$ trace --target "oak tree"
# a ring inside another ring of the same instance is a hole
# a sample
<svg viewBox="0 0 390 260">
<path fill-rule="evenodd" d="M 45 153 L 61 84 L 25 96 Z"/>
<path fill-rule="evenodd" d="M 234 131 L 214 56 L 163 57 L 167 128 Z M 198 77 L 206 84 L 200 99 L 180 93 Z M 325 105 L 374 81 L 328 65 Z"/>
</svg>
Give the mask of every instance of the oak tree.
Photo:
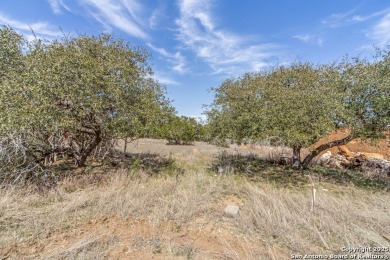
<svg viewBox="0 0 390 260">
<path fill-rule="evenodd" d="M 215 99 L 207 112 L 209 121 L 209 127 L 215 136 L 239 141 L 245 138 L 254 140 L 275 139 L 293 149 L 292 165 L 297 168 L 302 167 L 306 168 L 314 157 L 323 151 L 334 146 L 345 144 L 357 137 L 372 138 L 381 138 L 384 129 L 390 124 L 389 106 L 390 102 L 389 65 L 389 57 L 388 52 L 382 52 L 381 58 L 374 61 L 358 59 L 346 59 L 339 64 L 323 65 L 315 66 L 309 63 L 295 63 L 288 66 L 281 66 L 265 71 L 254 73 L 248 73 L 238 78 L 227 79 L 220 87 L 215 89 Z M 335 140 L 313 148 L 314 143 L 338 128 L 346 128 L 350 130 L 350 135 L 340 140 Z M 310 148 L 310 152 L 305 158 L 301 158 L 301 151 L 303 147 Z"/>
<path fill-rule="evenodd" d="M 149 56 L 142 47 L 135 47 L 120 39 L 114 39 L 111 35 L 64 37 L 59 40 L 50 41 L 40 40 L 29 42 L 23 41 L 21 36 L 7 27 L 0 30 L 1 41 L 6 40 L 10 42 L 6 51 L 0 50 L 1 55 L 7 56 L 11 62 L 6 62 L 6 67 L 13 67 L 10 55 L 20 57 L 22 66 L 18 73 L 10 74 L 6 70 L 1 82 L 0 104 L 4 104 L 0 113 L 2 120 L 1 131 L 27 131 L 50 134 L 58 132 L 65 133 L 71 136 L 71 150 L 78 166 L 83 166 L 91 153 L 102 141 L 120 137 L 136 138 L 145 135 L 163 123 L 163 119 L 173 113 L 173 109 L 165 95 L 165 90 L 152 77 L 152 71 L 148 63 Z M 19 42 L 23 45 L 17 49 Z M 10 39 L 10 35 L 15 39 Z"/>
</svg>

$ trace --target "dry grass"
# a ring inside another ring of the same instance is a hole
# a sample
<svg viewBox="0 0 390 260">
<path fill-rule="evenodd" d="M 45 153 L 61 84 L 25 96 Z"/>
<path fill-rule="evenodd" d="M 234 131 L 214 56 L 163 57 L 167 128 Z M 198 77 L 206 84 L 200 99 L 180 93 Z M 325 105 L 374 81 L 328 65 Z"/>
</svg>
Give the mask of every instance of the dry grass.
<svg viewBox="0 0 390 260">
<path fill-rule="evenodd" d="M 148 175 L 141 170 L 129 174 L 129 169 L 107 172 L 96 181 L 94 170 L 75 179 L 66 179 L 56 188 L 43 196 L 29 189 L 16 189 L 0 190 L 0 258 L 21 259 L 172 259 L 289 259 L 292 253 L 309 254 L 326 254 L 340 252 L 342 247 L 354 247 L 373 246 L 390 247 L 390 242 L 382 236 L 390 233 L 390 193 L 382 191 L 375 192 L 351 187 L 342 187 L 327 183 L 316 183 L 317 195 L 315 211 L 311 212 L 311 187 L 305 186 L 291 188 L 279 187 L 265 181 L 251 181 L 244 177 L 233 175 L 217 175 L 205 170 L 211 150 L 196 146 L 181 149 L 170 146 L 166 149 L 178 149 L 177 153 L 170 153 L 183 167 L 197 161 L 197 165 L 186 168 L 185 174 Z M 232 218 L 224 214 L 224 208 L 230 203 L 240 206 L 240 214 Z"/>
<path fill-rule="evenodd" d="M 390 209 L 388 201 L 389 194 L 373 194 L 361 190 L 347 189 L 343 190 L 336 188 L 327 191 L 320 188 L 314 212 L 311 212 L 311 205 L 310 201 L 311 193 L 310 189 L 298 191 L 287 189 L 276 189 L 268 188 L 260 189 L 252 184 L 248 184 L 245 188 L 244 194 L 249 207 L 244 209 L 240 225 L 251 231 L 255 230 L 262 233 L 273 242 L 281 242 L 293 252 L 305 253 L 310 252 L 341 252 L 341 246 L 351 247 L 365 245 L 389 246 L 389 243 L 381 236 L 390 230 Z"/>
<path fill-rule="evenodd" d="M 140 172 L 138 176 L 128 177 L 126 172 L 112 174 L 103 184 L 77 189 L 77 183 L 63 183 L 57 192 L 43 196 L 24 191 L 14 190 L 2 191 L 0 202 L 0 230 L 2 234 L 0 241 L 1 255 L 16 259 L 21 257 L 62 258 L 68 259 L 140 256 L 147 260 L 150 256 L 173 257 L 252 259 L 268 258 L 282 259 L 292 253 L 322 253 L 339 252 L 342 246 L 390 246 L 390 242 L 381 236 L 390 230 L 390 195 L 386 193 L 376 193 L 350 188 L 328 187 L 328 192 L 318 187 L 319 192 L 315 213 L 310 212 L 311 188 L 296 189 L 278 188 L 266 183 L 252 183 L 244 179 L 238 179 L 233 176 L 216 176 L 203 172 L 192 172 L 178 178 L 174 176 L 151 177 Z M 242 210 L 236 218 L 229 218 L 223 214 L 224 207 L 231 203 L 238 204 Z M 118 247 L 127 249 L 118 253 Z M 69 189 L 69 185 L 76 185 L 74 189 Z M 76 190 L 71 193 L 64 190 Z"/>
</svg>

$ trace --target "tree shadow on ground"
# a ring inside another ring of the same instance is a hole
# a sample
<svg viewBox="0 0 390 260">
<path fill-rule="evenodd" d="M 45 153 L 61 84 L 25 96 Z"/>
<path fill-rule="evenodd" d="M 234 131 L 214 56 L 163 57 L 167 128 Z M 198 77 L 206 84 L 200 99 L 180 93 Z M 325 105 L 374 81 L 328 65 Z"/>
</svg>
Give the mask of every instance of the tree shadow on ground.
<svg viewBox="0 0 390 260">
<path fill-rule="evenodd" d="M 111 173 L 116 172 L 123 169 L 130 174 L 140 171 L 149 175 L 168 174 L 173 174 L 180 175 L 184 174 L 184 170 L 179 168 L 175 163 L 174 159 L 170 157 L 164 157 L 158 154 L 150 153 L 125 153 L 116 151 L 111 153 L 103 160 L 97 161 L 89 160 L 86 166 L 82 167 L 77 167 L 71 159 L 63 159 L 58 161 L 54 164 L 33 172 L 14 174 L 6 179 L 7 176 L 0 174 L 0 189 L 5 189 L 16 186 L 25 187 L 29 187 L 43 194 L 51 190 L 56 189 L 59 183 L 70 182 L 78 182 L 77 187 L 83 187 L 92 184 L 103 182 L 109 177 Z M 17 183 L 15 179 L 19 181 Z"/>
<path fill-rule="evenodd" d="M 170 157 L 164 157 L 156 153 L 139 153 L 119 152 L 115 156 L 110 157 L 110 162 L 113 167 L 117 167 L 129 169 L 131 171 L 141 170 L 149 174 L 153 175 L 165 172 L 177 170 L 174 159 Z"/>
<path fill-rule="evenodd" d="M 244 154 L 236 153 L 232 154 L 225 151 L 218 154 L 214 157 L 211 166 L 212 170 L 220 174 L 232 174 L 245 176 L 251 180 L 267 181 L 276 184 L 277 186 L 292 187 L 302 187 L 310 184 L 312 180 L 347 186 L 355 186 L 363 188 L 390 191 L 390 178 L 385 175 L 375 174 L 344 169 L 336 169 L 325 167 L 316 166 L 306 170 L 297 170 L 285 164 L 284 160 L 269 160 L 262 158 L 255 154 Z"/>
</svg>

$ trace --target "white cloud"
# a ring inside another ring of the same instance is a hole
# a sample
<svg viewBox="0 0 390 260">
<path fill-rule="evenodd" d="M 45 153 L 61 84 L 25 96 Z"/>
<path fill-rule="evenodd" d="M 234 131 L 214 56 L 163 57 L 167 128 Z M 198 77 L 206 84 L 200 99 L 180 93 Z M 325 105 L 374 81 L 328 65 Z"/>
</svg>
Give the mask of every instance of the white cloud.
<svg viewBox="0 0 390 260">
<path fill-rule="evenodd" d="M 176 72 L 181 74 L 187 72 L 188 72 L 187 63 L 186 59 L 182 54 L 182 53 L 178 51 L 179 52 L 171 53 L 169 52 L 163 48 L 159 48 L 149 43 L 147 45 L 156 52 L 158 53 L 166 59 L 172 66 L 172 70 Z"/>
<path fill-rule="evenodd" d="M 9 17 L 0 12 L 0 24 L 5 25 L 7 25 L 13 28 L 18 32 L 24 35 L 26 35 L 27 39 L 31 39 L 30 40 L 34 38 L 34 34 L 39 38 L 44 38 L 49 39 L 56 38 L 62 36 L 62 33 L 59 28 L 54 27 L 50 24 L 46 22 L 39 22 L 29 23 L 16 20 Z"/>
<path fill-rule="evenodd" d="M 364 22 L 376 17 L 386 14 L 390 12 L 390 9 L 388 8 L 365 16 L 359 15 L 354 15 L 351 19 L 350 17 L 349 21 L 356 22 Z"/>
<path fill-rule="evenodd" d="M 368 17 L 364 17 L 359 15 L 356 15 L 352 17 L 351 20 L 351 21 L 356 22 L 364 22 L 367 18 Z"/>
<path fill-rule="evenodd" d="M 196 55 L 208 64 L 213 69 L 214 73 L 239 74 L 245 71 L 258 69 L 269 66 L 268 59 L 277 56 L 275 52 L 278 46 L 271 43 L 256 44 L 250 43 L 249 37 L 245 37 L 218 29 L 212 17 L 211 8 L 214 1 L 208 0 L 179 0 L 179 8 L 180 14 L 176 22 L 178 29 L 177 39 L 186 47 L 190 49 L 196 53 Z"/>
<path fill-rule="evenodd" d="M 322 20 L 321 21 L 322 24 L 326 26 L 331 28 L 335 28 L 347 25 L 348 17 L 349 17 L 355 12 L 355 8 L 351 10 L 344 13 L 340 13 L 334 14 L 331 15 Z"/>
<path fill-rule="evenodd" d="M 170 18 L 170 14 L 172 14 L 172 10 L 170 8 L 168 1 L 163 1 L 159 0 L 154 2 L 158 2 L 156 4 L 151 11 L 151 13 L 149 16 L 148 20 L 149 28 L 155 30 L 159 29 L 159 26 L 163 25 L 165 28 L 171 26 L 170 23 L 171 22 Z"/>
<path fill-rule="evenodd" d="M 293 36 L 293 38 L 297 39 L 305 43 L 308 43 L 317 45 L 321 47 L 323 46 L 323 42 L 324 42 L 323 38 L 318 34 L 312 34 L 306 33 L 308 34 L 304 34 Z"/>
<path fill-rule="evenodd" d="M 179 85 L 180 83 L 176 81 L 164 73 L 158 72 L 155 71 L 153 78 L 156 80 L 160 83 L 164 85 Z"/>
<path fill-rule="evenodd" d="M 323 45 L 324 40 L 322 38 L 318 38 L 316 43 L 317 43 L 318 46 L 322 47 Z"/>
<path fill-rule="evenodd" d="M 55 14 L 60 14 L 62 13 L 62 9 L 64 9 L 70 12 L 71 11 L 69 7 L 62 1 L 64 0 L 48 0 L 50 5 L 52 9 Z"/>
<path fill-rule="evenodd" d="M 367 32 L 367 37 L 368 37 L 376 42 L 374 43 L 381 45 L 385 45 L 390 43 L 390 12 L 387 13 L 387 14 L 382 17 L 379 21 L 372 29 L 368 34 Z"/>
<path fill-rule="evenodd" d="M 341 13 L 333 14 L 322 20 L 321 23 L 327 27 L 331 28 L 335 28 L 347 26 L 359 23 L 365 22 L 374 18 L 385 14 L 389 12 L 390 10 L 389 8 L 383 9 L 383 10 L 366 15 L 354 15 L 354 12 L 355 14 L 357 8 L 355 8 L 351 10 L 344 13 Z"/>
<path fill-rule="evenodd" d="M 158 17 L 160 16 L 160 12 L 159 9 L 155 9 L 152 13 L 151 17 L 149 19 L 149 25 L 151 29 L 155 29 L 157 24 Z"/>
<path fill-rule="evenodd" d="M 106 28 L 106 30 L 113 26 L 125 32 L 130 35 L 143 39 L 147 39 L 148 37 L 147 33 L 142 29 L 143 20 L 142 19 L 142 13 L 143 9 L 141 4 L 136 0 L 117 0 L 119 1 L 111 0 L 80 0 L 87 8 L 88 13 L 91 15 Z"/>
<path fill-rule="evenodd" d="M 303 42 L 311 44 L 315 44 L 322 47 L 324 43 L 324 35 L 331 29 L 349 26 L 361 23 L 365 23 L 378 17 L 383 15 L 390 14 L 390 7 L 370 14 L 365 15 L 361 15 L 355 14 L 358 7 L 357 7 L 346 12 L 333 14 L 321 20 L 322 27 L 319 27 L 311 33 L 299 34 L 292 37 Z M 373 28 L 371 28 L 370 32 L 366 34 L 367 37 L 373 39 L 377 40 L 377 43 L 383 44 L 390 41 L 388 38 L 388 28 L 386 22 L 386 16 Z M 368 46 L 362 46 L 363 50 Z"/>
<path fill-rule="evenodd" d="M 292 38 L 295 38 L 302 41 L 307 43 L 308 42 L 312 39 L 312 36 L 309 34 L 306 34 L 302 35 L 297 35 Z"/>
</svg>

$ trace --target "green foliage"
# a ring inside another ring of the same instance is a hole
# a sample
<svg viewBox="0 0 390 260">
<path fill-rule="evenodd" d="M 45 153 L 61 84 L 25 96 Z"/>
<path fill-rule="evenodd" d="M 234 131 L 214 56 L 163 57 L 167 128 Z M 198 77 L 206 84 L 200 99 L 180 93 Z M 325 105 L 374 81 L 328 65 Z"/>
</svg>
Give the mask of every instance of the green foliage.
<svg viewBox="0 0 390 260">
<path fill-rule="evenodd" d="M 9 79 L 11 75 L 15 76 L 15 73 L 18 73 L 20 71 L 22 63 L 21 61 L 22 55 L 21 56 L 22 50 L 23 40 L 21 36 L 19 35 L 9 27 L 5 27 L 0 30 L 0 79 L 2 84 L 5 84 L 7 79 Z"/>
<path fill-rule="evenodd" d="M 390 52 L 390 48 L 383 50 L 377 50 L 376 60 L 370 62 L 369 60 L 355 58 L 351 60 L 346 59 L 340 65 L 336 67 L 340 74 L 341 79 L 340 82 L 343 91 L 342 95 L 343 103 L 347 111 L 346 116 L 343 120 L 344 125 L 352 129 L 354 135 L 361 137 L 372 138 L 374 139 L 383 137 L 383 130 L 390 125 Z"/>
<path fill-rule="evenodd" d="M 14 127 L 43 127 L 53 130 L 66 129 L 70 131 L 93 130 L 100 129 L 103 135 L 137 137 L 161 120 L 161 114 L 170 109 L 161 87 L 150 78 L 151 70 L 147 63 L 147 54 L 142 49 L 132 48 L 126 43 L 121 40 L 114 40 L 110 35 L 101 35 L 97 37 L 83 36 L 45 43 L 39 41 L 32 45 L 23 58 L 27 68 L 23 73 L 21 81 L 15 80 L 9 88 L 4 90 L 4 96 L 12 103 L 13 113 L 7 116 L 13 116 Z"/>
<path fill-rule="evenodd" d="M 177 116 L 174 116 L 169 119 L 168 124 L 163 127 L 162 134 L 164 138 L 168 140 L 168 144 L 177 145 L 188 145 L 192 144 L 196 140 L 202 140 L 204 133 L 204 129 L 202 125 L 197 122 L 194 118 L 182 116 L 181 117 Z"/>
<path fill-rule="evenodd" d="M 215 89 L 215 99 L 208 111 L 209 129 L 213 136 L 220 138 L 228 138 L 238 141 L 248 138 L 254 140 L 277 139 L 294 150 L 293 162 L 299 166 L 302 163 L 300 159 L 300 151 L 302 147 L 309 147 L 337 128 L 347 128 L 351 130 L 351 136 L 347 139 L 319 147 L 306 157 L 303 163 L 307 166 L 311 159 L 322 150 L 358 137 L 380 138 L 383 130 L 390 124 L 390 108 L 389 52 L 381 52 L 380 59 L 374 62 L 357 59 L 347 59 L 337 65 L 325 65 L 317 66 L 307 63 L 295 63 L 289 66 L 281 66 L 270 70 L 257 73 L 248 73 L 239 78 L 228 79 L 219 87 Z"/>
<path fill-rule="evenodd" d="M 4 135 L 10 132 L 20 132 L 47 133 L 47 137 L 54 133 L 71 133 L 70 147 L 78 165 L 84 165 L 86 159 L 89 155 L 100 143 L 113 138 L 128 137 L 133 139 L 146 135 L 162 125 L 167 117 L 173 114 L 173 109 L 165 96 L 165 90 L 155 81 L 151 78 L 152 72 L 148 62 L 148 55 L 142 48 L 134 47 L 120 39 L 115 39 L 111 36 L 104 34 L 97 36 L 81 36 L 51 41 L 37 40 L 33 42 L 27 42 L 10 28 L 2 28 L 0 32 L 1 41 L 0 55 L 6 57 L 0 61 L 5 74 L 1 78 L 0 101 L 2 105 L 0 112 L 1 121 L 0 134 Z"/>
<path fill-rule="evenodd" d="M 338 98 L 331 84 L 323 84 L 327 79 L 329 71 L 324 67 L 314 68 L 309 64 L 295 64 L 289 67 L 281 67 L 265 72 L 246 74 L 240 78 L 225 81 L 217 90 L 214 105 L 209 113 L 209 120 L 211 125 L 215 125 L 214 129 L 217 133 L 224 134 L 228 138 L 240 141 L 246 138 L 258 140 L 274 137 L 281 139 L 287 146 L 308 146 L 333 128 L 334 123 L 330 115 L 341 104 L 333 102 Z M 320 76 L 325 77 L 320 80 Z"/>
</svg>

